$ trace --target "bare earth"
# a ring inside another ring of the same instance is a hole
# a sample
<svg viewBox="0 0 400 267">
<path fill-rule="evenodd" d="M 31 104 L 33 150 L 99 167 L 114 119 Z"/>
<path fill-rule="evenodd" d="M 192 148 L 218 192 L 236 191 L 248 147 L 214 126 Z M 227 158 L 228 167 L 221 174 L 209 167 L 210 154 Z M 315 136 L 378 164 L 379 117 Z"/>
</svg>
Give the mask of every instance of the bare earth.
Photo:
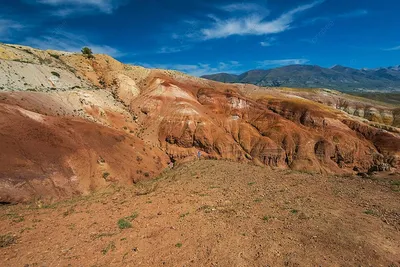
<svg viewBox="0 0 400 267">
<path fill-rule="evenodd" d="M 198 161 L 179 166 L 161 175 L 157 180 L 140 183 L 128 188 L 110 187 L 105 191 L 88 196 L 49 205 L 38 202 L 28 205 L 4 206 L 0 208 L 1 245 L 0 252 L 0 266 L 319 266 L 400 266 L 400 176 L 391 175 L 372 178 L 324 176 L 290 171 L 273 170 L 269 168 L 223 161 Z M 121 230 L 117 222 L 124 217 L 129 227 Z"/>
</svg>

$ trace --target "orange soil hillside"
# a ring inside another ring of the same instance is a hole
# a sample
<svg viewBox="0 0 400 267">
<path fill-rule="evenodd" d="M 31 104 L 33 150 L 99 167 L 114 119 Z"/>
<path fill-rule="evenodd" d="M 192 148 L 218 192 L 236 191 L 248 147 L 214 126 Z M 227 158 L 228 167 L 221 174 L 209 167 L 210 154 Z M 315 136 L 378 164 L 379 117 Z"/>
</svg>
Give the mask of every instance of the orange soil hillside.
<svg viewBox="0 0 400 267">
<path fill-rule="evenodd" d="M 8 52 L 0 54 L 0 65 L 4 69 L 0 95 L 0 146 L 2 150 L 0 168 L 0 202 L 28 201 L 34 198 L 62 198 L 77 194 L 85 194 L 115 184 L 129 184 L 154 177 L 164 170 L 170 161 L 179 163 L 196 158 L 197 151 L 201 151 L 202 157 L 247 162 L 279 169 L 288 169 L 321 173 L 352 174 L 376 171 L 398 171 L 400 167 L 400 142 L 397 108 L 379 105 L 373 110 L 369 101 L 351 99 L 351 105 L 333 105 L 335 101 L 340 104 L 344 96 L 332 91 L 316 90 L 312 92 L 219 83 L 193 77 L 175 71 L 153 70 L 123 64 L 105 55 L 96 55 L 94 59 L 88 59 L 81 55 L 30 49 L 1 44 L 1 49 Z M 360 113 L 368 109 L 371 117 Z M 352 105 L 357 105 L 359 111 L 351 110 Z"/>
</svg>

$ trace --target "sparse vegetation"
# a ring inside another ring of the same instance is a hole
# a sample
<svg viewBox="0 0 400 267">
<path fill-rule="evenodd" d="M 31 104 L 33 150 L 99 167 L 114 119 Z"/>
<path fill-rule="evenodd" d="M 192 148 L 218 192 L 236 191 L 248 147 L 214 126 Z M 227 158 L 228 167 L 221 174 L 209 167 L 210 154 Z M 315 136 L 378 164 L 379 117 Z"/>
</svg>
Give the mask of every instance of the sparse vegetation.
<svg viewBox="0 0 400 267">
<path fill-rule="evenodd" d="M 92 239 L 100 239 L 104 237 L 110 237 L 115 235 L 118 233 L 99 233 L 101 234 L 92 235 Z"/>
<path fill-rule="evenodd" d="M 282 253 L 297 252 L 299 257 L 307 256 L 306 250 L 315 250 L 320 255 L 327 255 L 339 265 L 343 262 L 340 257 L 349 248 L 355 251 L 357 257 L 365 256 L 369 251 L 363 247 L 359 248 L 360 242 L 372 242 L 385 240 L 389 246 L 396 247 L 399 237 L 396 232 L 398 211 L 394 210 L 396 199 L 383 197 L 396 195 L 388 190 L 390 184 L 397 184 L 397 176 L 389 177 L 374 186 L 364 180 L 339 177 L 323 176 L 315 179 L 296 173 L 291 177 L 286 177 L 284 171 L 266 173 L 264 168 L 245 164 L 221 161 L 217 162 L 205 160 L 181 166 L 163 174 L 157 183 L 152 180 L 139 183 L 119 190 L 110 186 L 106 192 L 98 192 L 93 195 L 66 200 L 56 204 L 52 210 L 41 209 L 27 210 L 24 204 L 3 207 L 3 234 L 17 235 L 16 243 L 5 249 L 0 249 L 11 266 L 19 266 L 29 262 L 39 262 L 43 256 L 33 254 L 31 259 L 23 255 L 18 259 L 13 257 L 15 251 L 28 251 L 35 240 L 43 240 L 43 236 L 54 238 L 49 242 L 35 242 L 35 251 L 45 251 L 50 245 L 56 248 L 44 254 L 44 260 L 60 255 L 64 250 L 68 257 L 62 257 L 59 265 L 68 265 L 69 257 L 82 256 L 72 260 L 71 264 L 80 264 L 84 254 L 99 256 L 98 263 L 119 261 L 117 264 L 127 265 L 154 257 L 147 265 L 167 262 L 190 261 L 193 248 L 188 242 L 195 244 L 206 240 L 207 246 L 220 246 L 229 247 L 229 255 L 236 255 L 246 248 L 252 253 L 257 253 L 261 246 L 270 246 L 280 239 Z M 366 193 L 362 198 L 344 194 L 339 198 L 332 196 L 331 191 L 336 187 L 343 192 L 357 190 L 364 185 Z M 143 183 L 147 188 L 158 183 L 161 190 L 149 196 L 136 196 L 136 191 Z M 26 220 L 22 223 L 16 224 L 7 219 L 22 214 Z M 170 260 L 151 252 L 163 250 L 173 256 Z M 326 212 L 326 207 L 339 209 L 341 216 L 332 216 L 330 212 Z M 108 154 L 99 154 L 95 159 L 109 163 Z M 73 208 L 78 212 L 65 218 L 62 213 Z M 328 194 L 320 194 L 320 188 L 329 183 Z M 307 236 L 312 242 L 301 243 L 297 236 Z M 206 264 L 207 258 L 202 256 L 196 263 L 200 266 Z M 375 211 L 377 215 L 366 215 L 362 212 L 368 209 Z M 310 223 L 320 229 L 315 233 L 310 233 Z M 352 210 L 358 207 L 366 207 L 360 209 L 359 216 L 354 216 Z M 324 248 L 326 235 L 333 239 L 331 243 Z M 380 227 L 380 230 L 373 235 L 362 235 Z M 219 190 L 210 190 L 209 185 L 221 185 Z M 338 247 L 341 241 L 346 241 L 346 248 Z M 256 181 L 256 185 L 252 187 L 247 185 L 249 181 Z M 215 256 L 223 258 L 226 251 L 222 251 Z M 372 196 L 368 200 L 368 206 L 364 206 L 366 196 Z M 251 177 L 251 180 L 243 182 L 243 177 Z M 329 254 L 334 249 L 338 249 L 337 254 Z M 304 202 L 309 200 L 313 196 L 311 205 Z M 167 239 L 171 240 L 169 246 L 165 247 Z M 38 206 L 39 200 L 29 205 Z M 302 243 L 297 250 L 292 246 Z M 354 201 L 353 207 L 348 205 L 349 201 Z M 360 238 L 356 240 L 352 239 L 356 234 Z M 151 244 L 151 250 L 146 246 L 147 242 Z M 375 266 L 379 260 L 370 262 Z M 202 193 L 207 193 L 207 197 L 201 197 Z M 230 242 L 238 239 L 238 244 Z M 209 228 L 214 227 L 210 235 Z M 388 240 L 386 236 L 391 236 L 392 240 Z M 230 265 L 223 261 L 221 265 Z M 224 185 L 227 180 L 230 186 Z M 136 162 L 136 154 L 132 158 Z M 199 175 L 203 179 L 195 179 Z M 125 263 L 121 261 L 125 255 Z M 350 264 L 358 263 L 350 260 Z M 313 218 L 307 223 L 307 218 Z M 255 203 L 262 200 L 262 204 Z M 72 244 L 76 244 L 71 251 Z"/>
<path fill-rule="evenodd" d="M 33 52 L 28 49 L 24 49 L 22 50 L 29 54 L 33 54 Z"/>
<path fill-rule="evenodd" d="M 57 77 L 60 78 L 60 74 L 54 71 L 51 72 L 52 75 Z"/>
<path fill-rule="evenodd" d="M 81 51 L 83 55 L 90 59 L 93 59 L 94 57 L 93 53 L 91 49 L 87 47 L 83 47 Z"/>
<path fill-rule="evenodd" d="M 297 214 L 299 211 L 295 209 L 292 209 L 290 212 L 293 214 Z"/>
<path fill-rule="evenodd" d="M 48 58 L 44 59 L 39 57 L 39 63 L 42 64 L 48 65 L 52 63 L 53 62 L 51 58 Z"/>
<path fill-rule="evenodd" d="M 117 224 L 118 224 L 119 229 L 122 229 L 120 230 L 125 229 L 132 228 L 132 224 L 124 218 L 120 219 L 119 219 Z"/>
<path fill-rule="evenodd" d="M 396 181 L 392 181 L 389 183 L 393 186 L 400 186 L 400 180 Z"/>
<path fill-rule="evenodd" d="M 125 229 L 132 228 L 132 226 L 131 222 L 138 217 L 138 213 L 136 212 L 135 211 L 132 215 L 119 219 L 117 223 L 120 230 Z"/>
<path fill-rule="evenodd" d="M 29 60 L 17 59 L 13 59 L 13 61 L 21 63 L 27 63 L 31 64 L 34 63 L 33 61 Z"/>
<path fill-rule="evenodd" d="M 73 207 L 70 208 L 62 214 L 64 215 L 62 216 L 66 217 L 74 213 L 75 211 Z"/>
<path fill-rule="evenodd" d="M 11 219 L 12 222 L 16 223 L 23 222 L 25 220 L 24 217 L 18 214 L 14 213 L 9 213 L 5 215 L 10 219 Z"/>
<path fill-rule="evenodd" d="M 56 54 L 49 54 L 50 56 L 56 59 L 60 59 L 60 56 Z"/>
<path fill-rule="evenodd" d="M 180 215 L 180 218 L 183 218 L 189 215 L 191 213 L 187 212 L 185 213 Z"/>
<path fill-rule="evenodd" d="M 116 242 L 112 241 L 103 249 L 101 250 L 103 251 L 101 251 L 103 255 L 106 255 L 110 250 L 113 251 L 116 249 L 115 243 Z"/>
<path fill-rule="evenodd" d="M 214 208 L 213 207 L 208 205 L 205 205 L 196 210 L 199 211 L 204 211 L 205 213 L 209 213 L 213 211 Z"/>
<path fill-rule="evenodd" d="M 11 245 L 15 243 L 16 243 L 16 237 L 9 234 L 5 234 L 7 235 L 0 235 L 0 247 L 3 248 Z"/>
<path fill-rule="evenodd" d="M 364 213 L 368 215 L 375 215 L 375 212 L 373 210 L 367 209 L 369 210 L 365 210 Z"/>
<path fill-rule="evenodd" d="M 138 217 L 138 213 L 136 212 L 133 213 L 133 214 L 127 217 L 124 218 L 128 220 L 131 221 L 137 218 Z"/>
<path fill-rule="evenodd" d="M 106 172 L 104 172 L 102 176 L 103 176 L 103 179 L 107 181 L 107 179 L 110 175 L 110 173 Z"/>
</svg>

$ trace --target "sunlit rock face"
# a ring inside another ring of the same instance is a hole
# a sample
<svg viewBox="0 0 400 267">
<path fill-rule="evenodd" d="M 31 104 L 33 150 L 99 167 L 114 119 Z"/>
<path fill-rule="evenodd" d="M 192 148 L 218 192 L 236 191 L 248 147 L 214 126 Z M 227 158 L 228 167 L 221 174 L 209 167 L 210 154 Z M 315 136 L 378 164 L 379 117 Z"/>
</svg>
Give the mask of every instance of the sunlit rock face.
<svg viewBox="0 0 400 267">
<path fill-rule="evenodd" d="M 372 105 L 359 99 L 354 100 L 334 91 L 281 88 L 263 88 L 251 85 L 239 85 L 225 84 L 192 77 L 175 71 L 153 70 L 123 64 L 105 55 L 97 55 L 90 60 L 80 55 L 31 49 L 29 54 L 22 49 L 0 45 L 2 49 L 9 52 L 0 54 L 0 64 L 7 79 L 1 79 L 0 104 L 0 144 L 2 151 L 0 155 L 0 202 L 26 201 L 36 197 L 62 198 L 77 194 L 86 194 L 113 184 L 126 185 L 157 176 L 172 162 L 183 162 L 201 158 L 221 159 L 253 163 L 273 168 L 339 174 L 399 168 L 400 139 L 399 135 L 400 109 Z M 21 84 L 17 81 L 27 68 L 33 77 L 26 75 L 26 82 Z M 29 63 L 12 61 L 35 55 Z"/>
</svg>

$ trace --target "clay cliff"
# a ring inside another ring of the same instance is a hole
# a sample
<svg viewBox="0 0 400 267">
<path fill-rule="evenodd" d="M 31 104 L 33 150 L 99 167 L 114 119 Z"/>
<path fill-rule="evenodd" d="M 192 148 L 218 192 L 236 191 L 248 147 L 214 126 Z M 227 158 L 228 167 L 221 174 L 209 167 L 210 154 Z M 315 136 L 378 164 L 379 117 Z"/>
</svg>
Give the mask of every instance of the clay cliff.
<svg viewBox="0 0 400 267">
<path fill-rule="evenodd" d="M 34 198 L 62 198 L 77 194 L 86 194 L 108 186 L 130 184 L 157 176 L 167 167 L 169 162 L 181 162 L 195 159 L 198 151 L 206 158 L 248 162 L 275 168 L 321 173 L 364 173 L 375 171 L 400 171 L 400 113 L 399 108 L 344 94 L 331 90 L 314 89 L 266 88 L 242 84 L 225 84 L 189 76 L 175 71 L 149 69 L 123 64 L 106 55 L 96 55 L 92 60 L 82 55 L 55 51 L 43 51 L 15 45 L 0 45 L 0 202 L 30 201 Z"/>
</svg>

